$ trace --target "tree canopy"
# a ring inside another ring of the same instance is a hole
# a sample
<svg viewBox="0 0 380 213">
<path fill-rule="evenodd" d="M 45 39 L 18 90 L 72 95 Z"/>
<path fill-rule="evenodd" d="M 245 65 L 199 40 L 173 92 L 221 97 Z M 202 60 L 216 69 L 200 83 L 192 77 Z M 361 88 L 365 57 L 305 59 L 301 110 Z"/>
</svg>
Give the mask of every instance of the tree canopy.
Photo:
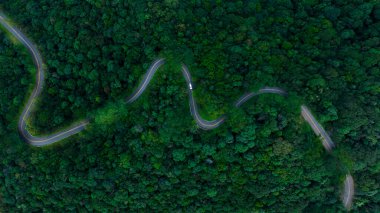
<svg viewBox="0 0 380 213">
<path fill-rule="evenodd" d="M 160 2 L 149 0 L 102 1 L 2 0 L 0 7 L 29 38 L 34 41 L 41 53 L 47 68 L 46 85 L 34 113 L 29 122 L 35 132 L 45 134 L 69 124 L 79 118 L 90 117 L 95 119 L 86 131 L 51 147 L 41 149 L 33 148 L 22 142 L 17 132 L 17 119 L 36 77 L 32 59 L 23 47 L 2 31 L 0 37 L 0 212 L 58 211 L 63 212 L 85 211 L 204 212 L 335 212 L 344 211 L 340 198 L 344 173 L 340 161 L 349 168 L 355 180 L 356 190 L 353 212 L 380 212 L 380 108 L 380 3 L 376 0 L 329 1 L 313 0 L 230 1 L 168 0 Z M 230 119 L 218 129 L 207 131 L 198 129 L 190 114 L 186 86 L 180 71 L 180 63 L 189 65 L 195 85 L 194 93 L 203 117 L 213 119 L 227 112 Z M 331 155 L 325 153 L 319 140 L 302 120 L 299 107 L 302 102 L 308 105 L 336 143 L 338 149 Z M 165 57 L 169 63 L 161 68 L 142 97 L 130 106 L 122 102 L 133 90 L 152 61 L 159 57 Z M 253 99 L 237 110 L 232 104 L 245 92 L 254 91 L 264 86 L 278 86 L 290 92 L 288 99 L 265 95 Z"/>
</svg>

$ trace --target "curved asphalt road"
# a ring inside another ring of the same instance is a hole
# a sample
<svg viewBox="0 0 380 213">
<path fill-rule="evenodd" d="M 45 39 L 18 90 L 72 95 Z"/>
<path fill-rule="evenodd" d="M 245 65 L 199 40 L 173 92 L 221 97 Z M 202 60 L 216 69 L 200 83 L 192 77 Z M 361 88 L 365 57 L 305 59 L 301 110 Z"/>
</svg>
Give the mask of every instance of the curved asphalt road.
<svg viewBox="0 0 380 213">
<path fill-rule="evenodd" d="M 330 153 L 335 146 L 334 143 L 321 125 L 319 124 L 311 113 L 309 109 L 304 105 L 302 105 L 301 108 L 301 114 L 303 118 L 307 121 L 312 128 L 316 135 L 320 137 L 322 139 L 322 143 L 325 148 Z"/>
<path fill-rule="evenodd" d="M 89 121 L 86 120 L 79 123 L 66 130 L 47 136 L 37 137 L 32 135 L 27 131 L 25 121 L 29 118 L 31 110 L 34 106 L 35 99 L 39 96 L 42 90 L 44 81 L 44 73 L 42 57 L 33 43 L 15 27 L 9 24 L 5 15 L 0 12 L 0 24 L 26 47 L 31 54 L 37 70 L 37 76 L 36 85 L 19 119 L 18 128 L 20 134 L 25 141 L 33 146 L 42 147 L 57 142 L 80 132 L 80 131 L 84 130 Z M 182 72 L 188 86 L 190 110 L 192 115 L 199 127 L 206 130 L 214 129 L 221 125 L 225 120 L 227 116 L 223 115 L 212 121 L 204 120 L 199 114 L 197 105 L 193 95 L 193 89 L 190 72 L 184 63 L 182 66 Z M 302 116 L 312 128 L 316 135 L 320 136 L 325 149 L 330 152 L 334 148 L 334 143 L 321 125 L 316 120 L 306 106 L 302 105 L 301 108 L 301 114 Z M 127 100 L 128 104 L 134 102 L 143 93 L 158 69 L 165 63 L 165 59 L 159 59 L 153 62 L 137 88 Z M 244 95 L 235 103 L 235 107 L 239 107 L 253 97 L 261 94 L 270 93 L 286 96 L 286 92 L 280 88 L 274 87 L 265 87 L 256 92 L 252 92 Z M 344 183 L 343 205 L 348 209 L 351 207 L 354 193 L 354 182 L 352 176 L 348 174 Z"/>
<path fill-rule="evenodd" d="M 186 65 L 182 64 L 182 72 L 188 86 L 189 102 L 191 115 L 192 115 L 196 122 L 199 127 L 205 130 L 208 130 L 213 129 L 218 127 L 223 123 L 224 123 L 226 117 L 223 115 L 216 119 L 211 121 L 206 120 L 201 117 L 198 111 L 198 106 L 193 96 L 193 85 L 191 79 L 191 75 Z"/>
<path fill-rule="evenodd" d="M 144 76 L 141 82 L 137 88 L 127 100 L 127 103 L 131 103 L 138 99 L 145 90 L 147 86 L 150 82 L 157 70 L 165 63 L 165 59 L 159 59 L 155 61 L 154 61 Z"/>
<path fill-rule="evenodd" d="M 189 100 L 190 110 L 191 114 L 199 127 L 205 130 L 213 129 L 219 127 L 225 120 L 227 116 L 223 115 L 214 120 L 210 121 L 204 119 L 200 116 L 197 103 L 196 102 L 193 95 L 193 87 L 191 75 L 186 65 L 182 64 L 182 72 L 188 87 Z M 149 84 L 152 78 L 161 65 L 165 63 L 165 59 L 159 59 L 154 61 L 148 70 L 145 74 L 142 80 L 137 88 L 127 100 L 128 103 L 131 103 L 139 98 Z M 270 93 L 284 95 L 288 94 L 285 91 L 279 88 L 271 87 L 266 87 L 261 89 L 256 93 L 250 93 L 240 98 L 238 102 L 235 106 L 238 107 L 242 104 L 247 101 L 254 96 L 261 94 Z"/>
<path fill-rule="evenodd" d="M 225 120 L 227 116 L 223 115 L 218 118 L 214 120 L 210 121 L 204 119 L 200 116 L 198 111 L 198 107 L 195 100 L 193 96 L 193 86 L 190 73 L 186 65 L 182 64 L 182 72 L 188 86 L 189 99 L 190 109 L 191 113 L 197 124 L 201 129 L 208 130 L 216 128 L 222 124 Z M 330 137 L 324 129 L 314 117 L 308 108 L 304 104 L 301 107 L 301 114 L 305 121 L 309 124 L 316 135 L 319 136 L 325 149 L 330 153 L 335 146 Z M 146 88 L 155 73 L 160 66 L 164 63 L 164 59 L 159 59 L 154 62 L 148 70 L 143 79 L 136 90 L 128 101 L 130 103 L 137 99 L 143 92 Z M 235 107 L 239 107 L 250 99 L 258 95 L 263 94 L 269 93 L 287 96 L 287 92 L 280 88 L 276 87 L 265 87 L 256 92 L 248 93 L 244 95 L 235 103 Z M 351 175 L 347 175 L 346 180 L 344 184 L 343 201 L 344 206 L 349 210 L 351 206 L 354 193 L 354 181 Z"/>
<path fill-rule="evenodd" d="M 350 175 L 352 174 L 347 174 L 344 183 L 343 201 L 343 203 L 346 209 L 350 210 L 350 209 L 352 205 L 353 198 L 354 192 L 354 181 L 352 176 Z"/>
<path fill-rule="evenodd" d="M 35 99 L 39 96 L 43 87 L 44 79 L 44 72 L 42 58 L 34 44 L 23 34 L 17 29 L 9 24 L 5 15 L 0 12 L 0 24 L 14 36 L 28 49 L 32 56 L 37 69 L 37 80 L 36 85 L 20 117 L 18 127 L 21 135 L 27 142 L 35 146 L 45 146 L 71 136 L 83 130 L 88 123 L 87 119 L 68 129 L 50 136 L 40 137 L 33 136 L 27 131 L 25 122 L 29 117 L 34 104 Z M 182 73 L 188 85 L 190 111 L 196 122 L 201 128 L 207 130 L 216 128 L 222 124 L 225 120 L 227 118 L 223 115 L 214 120 L 210 121 L 203 119 L 199 114 L 197 105 L 193 95 L 193 90 L 192 86 L 191 75 L 186 65 L 182 64 Z M 144 76 L 141 82 L 137 88 L 127 100 L 128 103 L 132 103 L 141 96 L 150 82 L 157 70 L 165 63 L 165 59 L 159 59 L 154 61 Z M 302 115 L 312 128 L 316 134 L 322 138 L 326 150 L 331 151 L 334 145 L 330 137 L 312 115 L 306 106 L 302 106 Z M 253 97 L 257 95 L 268 93 L 278 94 L 284 96 L 288 94 L 280 88 L 272 87 L 265 87 L 256 92 L 252 92 L 242 96 L 236 103 L 235 106 L 239 107 Z"/>
<path fill-rule="evenodd" d="M 6 16 L 2 13 L 0 13 L 0 24 L 18 40 L 26 47 L 32 56 L 37 70 L 36 85 L 31 95 L 28 100 L 26 105 L 19 119 L 18 125 L 18 129 L 23 139 L 28 143 L 32 145 L 37 147 L 44 146 L 54 143 L 78 133 L 83 130 L 88 123 L 88 121 L 83 121 L 78 124 L 73 126 L 70 128 L 55 134 L 48 136 L 38 137 L 31 135 L 28 131 L 26 127 L 26 120 L 29 118 L 31 110 L 33 109 L 35 100 L 40 94 L 42 90 L 44 82 L 44 72 L 43 63 L 41 55 L 33 43 L 22 33 L 18 29 L 8 23 Z"/>
<path fill-rule="evenodd" d="M 244 95 L 240 98 L 238 100 L 235 104 L 236 107 L 239 107 L 250 99 L 254 97 L 255 96 L 262 94 L 269 93 L 276 94 L 284 96 L 287 96 L 287 92 L 280 88 L 274 87 L 265 87 L 256 92 L 252 92 Z"/>
</svg>

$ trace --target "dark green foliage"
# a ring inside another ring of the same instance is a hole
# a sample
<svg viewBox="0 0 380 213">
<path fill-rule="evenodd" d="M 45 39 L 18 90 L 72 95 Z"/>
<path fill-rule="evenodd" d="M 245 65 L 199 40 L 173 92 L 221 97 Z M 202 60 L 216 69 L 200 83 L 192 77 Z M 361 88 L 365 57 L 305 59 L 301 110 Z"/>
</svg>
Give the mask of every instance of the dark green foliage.
<svg viewBox="0 0 380 213">
<path fill-rule="evenodd" d="M 156 1 L 101 1 L 3 0 L 0 6 L 37 45 L 43 56 L 47 68 L 46 85 L 31 123 L 38 133 L 50 132 L 82 117 L 91 117 L 94 121 L 85 132 L 55 146 L 41 149 L 31 148 L 18 138 L 16 123 L 20 112 L 34 82 L 32 61 L 21 45 L 13 44 L 4 33 L 0 34 L 0 181 L 0 212 L 76 211 L 187 212 L 344 212 L 340 199 L 342 178 L 347 169 L 351 170 L 357 186 L 353 210 L 359 212 L 377 212 L 380 208 L 380 142 L 380 85 L 380 6 L 377 0 L 356 1 L 289 1 L 201 1 L 197 0 L 183 1 L 174 0 Z M 189 66 L 195 85 L 194 91 L 203 117 L 211 120 L 227 112 L 228 119 L 219 129 L 204 131 L 197 128 L 188 108 L 186 86 L 179 69 L 181 61 Z M 300 104 L 308 105 L 336 143 L 337 149 L 331 157 L 325 153 L 319 140 L 300 117 Z M 122 101 L 129 95 L 153 60 L 164 56 L 169 63 L 161 68 L 142 97 L 130 106 Z M 244 92 L 257 90 L 264 86 L 277 86 L 289 90 L 289 98 L 284 98 L 269 94 L 256 97 L 237 110 L 232 105 Z"/>
</svg>

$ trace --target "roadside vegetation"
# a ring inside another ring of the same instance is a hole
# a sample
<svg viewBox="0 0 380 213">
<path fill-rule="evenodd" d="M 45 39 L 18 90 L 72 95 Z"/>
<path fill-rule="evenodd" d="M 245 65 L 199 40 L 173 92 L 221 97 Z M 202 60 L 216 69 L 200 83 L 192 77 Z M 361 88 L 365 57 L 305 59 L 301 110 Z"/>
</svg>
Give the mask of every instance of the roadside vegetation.
<svg viewBox="0 0 380 213">
<path fill-rule="evenodd" d="M 33 148 L 22 142 L 17 133 L 17 119 L 35 78 L 29 70 L 34 69 L 32 60 L 21 45 L 15 45 L 2 30 L 0 37 L 0 172 L 0 211 L 9 212 L 60 209 L 64 212 L 80 209 L 90 211 L 127 211 L 246 212 L 260 210 L 271 212 L 336 212 L 344 210 L 340 198 L 345 169 L 339 161 L 348 166 L 355 180 L 356 190 L 353 212 L 380 212 L 380 107 L 380 4 L 377 0 L 353 1 L 205 1 L 102 1 L 72 1 L 30 0 L 26 2 L 5 0 L 0 3 L 0 7 L 37 44 L 47 67 L 45 88 L 30 122 L 36 132 L 50 132 L 84 117 L 90 117 L 94 121 L 85 132 L 51 148 Z M 180 62 L 189 66 L 194 82 L 194 93 L 202 115 L 212 119 L 228 111 L 229 119 L 217 129 L 206 131 L 197 128 L 189 112 L 186 84 L 181 74 Z M 300 103 L 306 104 L 332 137 L 338 149 L 331 155 L 325 153 L 320 141 L 300 116 Z M 122 102 L 129 96 L 152 61 L 163 56 L 169 62 L 159 70 L 146 92 L 134 103 L 127 105 Z M 290 93 L 288 98 L 266 95 L 255 97 L 238 110 L 232 106 L 243 93 L 257 90 L 263 86 L 274 86 L 286 89 Z"/>
</svg>

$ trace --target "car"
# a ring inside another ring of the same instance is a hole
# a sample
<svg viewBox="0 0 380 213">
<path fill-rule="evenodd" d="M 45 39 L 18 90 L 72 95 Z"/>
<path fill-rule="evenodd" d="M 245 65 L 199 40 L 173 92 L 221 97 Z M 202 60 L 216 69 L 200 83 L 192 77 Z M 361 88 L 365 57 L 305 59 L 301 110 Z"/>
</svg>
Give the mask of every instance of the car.
<svg viewBox="0 0 380 213">
<path fill-rule="evenodd" d="M 190 90 L 192 90 L 192 84 L 190 82 L 189 85 Z"/>
</svg>

